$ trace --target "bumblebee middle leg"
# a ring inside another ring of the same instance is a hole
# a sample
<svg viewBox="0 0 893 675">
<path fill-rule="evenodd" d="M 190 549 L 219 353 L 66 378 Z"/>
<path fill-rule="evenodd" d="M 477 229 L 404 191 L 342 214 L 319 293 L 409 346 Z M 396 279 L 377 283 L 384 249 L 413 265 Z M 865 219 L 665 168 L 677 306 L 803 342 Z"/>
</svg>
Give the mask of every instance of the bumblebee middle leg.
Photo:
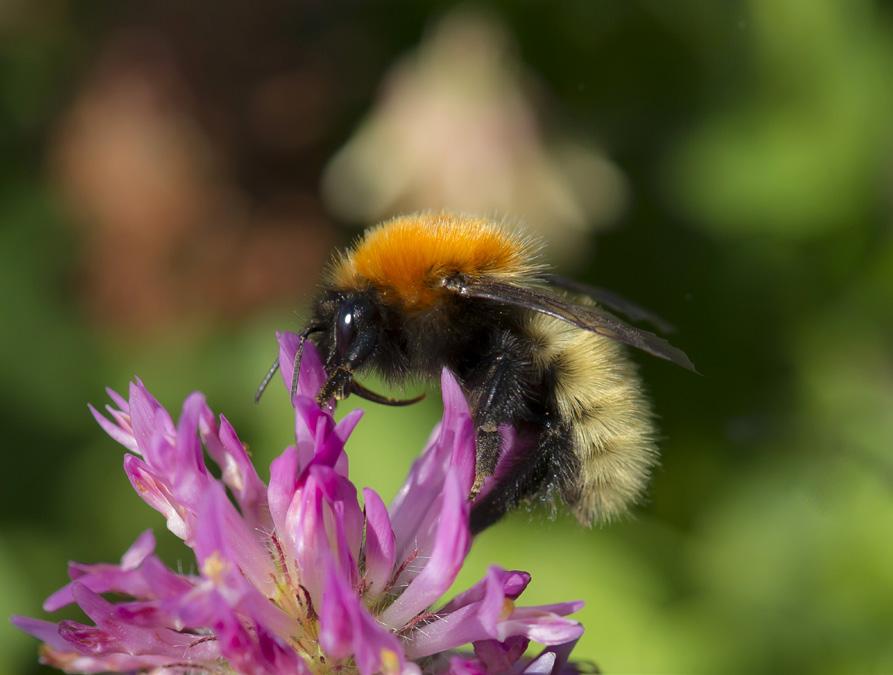
<svg viewBox="0 0 893 675">
<path fill-rule="evenodd" d="M 515 424 L 529 415 L 528 402 L 529 392 L 532 388 L 530 360 L 524 345 L 519 338 L 508 330 L 499 334 L 484 358 L 480 362 L 482 366 L 466 377 L 466 385 L 473 396 L 472 405 L 476 430 L 476 476 L 471 496 L 478 493 L 485 479 L 494 473 L 501 454 L 501 437 L 498 426 L 506 423 Z"/>
<path fill-rule="evenodd" d="M 499 520 L 521 502 L 537 495 L 549 494 L 553 485 L 564 490 L 572 483 L 576 460 L 571 447 L 567 428 L 554 415 L 546 413 L 541 423 L 541 429 L 535 444 L 531 444 L 526 453 L 512 458 L 512 463 L 504 469 L 500 467 L 497 482 L 488 493 L 473 505 L 470 522 L 472 533 L 477 534 Z"/>
</svg>

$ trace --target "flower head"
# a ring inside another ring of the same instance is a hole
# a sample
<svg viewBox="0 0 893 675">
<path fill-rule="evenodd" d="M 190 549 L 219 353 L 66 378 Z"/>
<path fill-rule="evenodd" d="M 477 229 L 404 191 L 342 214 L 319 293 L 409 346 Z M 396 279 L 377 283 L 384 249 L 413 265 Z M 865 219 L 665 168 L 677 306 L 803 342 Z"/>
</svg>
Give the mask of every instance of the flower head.
<svg viewBox="0 0 893 675">
<path fill-rule="evenodd" d="M 456 380 L 445 370 L 442 379 L 444 417 L 389 508 L 374 490 L 363 489 L 362 503 L 348 476 L 344 445 L 362 413 L 350 413 L 339 422 L 313 402 L 325 376 L 317 353 L 310 344 L 304 354 L 296 400 L 296 442 L 272 462 L 269 483 L 264 484 L 227 418 L 214 416 L 201 393 L 188 396 L 177 424 L 138 380 L 131 384 L 128 400 L 110 391 L 109 418 L 90 408 L 104 430 L 131 452 L 124 459 L 125 472 L 138 494 L 165 517 L 168 528 L 195 552 L 198 573 L 187 576 L 170 570 L 154 554 L 153 533 L 143 532 L 117 564 L 70 564 L 70 583 L 45 600 L 47 612 L 76 602 L 93 624 L 13 617 L 16 626 L 43 640 L 42 660 L 70 672 L 120 671 L 243 673 L 413 673 L 560 672 L 583 627 L 566 617 L 582 605 L 578 602 L 524 608 L 515 603 L 531 579 L 527 573 L 491 567 L 482 581 L 438 608 L 435 604 L 454 582 L 470 546 L 468 496 L 474 477 L 474 432 L 467 405 Z M 280 366 L 286 382 L 290 382 L 297 335 L 280 335 Z M 548 647 L 534 660 L 522 658 L 530 640 Z M 219 479 L 207 468 L 205 454 L 219 467 Z M 114 603 L 102 595 L 115 592 L 128 598 Z M 455 651 L 471 645 L 474 655 Z"/>
</svg>

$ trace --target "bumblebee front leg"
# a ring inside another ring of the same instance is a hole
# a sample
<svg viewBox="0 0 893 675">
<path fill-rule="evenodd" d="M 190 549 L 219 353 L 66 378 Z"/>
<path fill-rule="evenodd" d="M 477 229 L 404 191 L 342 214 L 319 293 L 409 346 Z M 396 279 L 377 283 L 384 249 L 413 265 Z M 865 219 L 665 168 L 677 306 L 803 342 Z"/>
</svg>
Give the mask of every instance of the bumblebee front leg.
<svg viewBox="0 0 893 675">
<path fill-rule="evenodd" d="M 529 388 L 530 363 L 517 337 L 507 331 L 499 335 L 483 364 L 481 371 L 471 378 L 471 390 L 476 393 L 474 401 L 474 418 L 476 426 L 476 473 L 471 495 L 472 499 L 478 494 L 485 480 L 495 472 L 500 457 L 502 443 L 499 426 L 505 423 L 515 423 L 527 414 L 526 392 Z"/>
</svg>

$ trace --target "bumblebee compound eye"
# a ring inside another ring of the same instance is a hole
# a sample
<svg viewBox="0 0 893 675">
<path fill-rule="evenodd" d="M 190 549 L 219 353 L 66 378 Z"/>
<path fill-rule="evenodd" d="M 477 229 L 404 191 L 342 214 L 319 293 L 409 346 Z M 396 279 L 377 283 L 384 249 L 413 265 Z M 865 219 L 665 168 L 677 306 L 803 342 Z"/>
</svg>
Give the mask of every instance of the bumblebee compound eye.
<svg viewBox="0 0 893 675">
<path fill-rule="evenodd" d="M 365 296 L 354 296 L 346 299 L 340 307 L 337 313 L 334 327 L 335 351 L 340 362 L 351 368 L 358 366 L 371 354 L 377 342 L 377 336 L 378 330 L 375 307 L 371 299 Z"/>
<path fill-rule="evenodd" d="M 346 356 L 348 350 L 355 340 L 357 333 L 357 319 L 355 316 L 355 302 L 349 301 L 340 308 L 336 318 L 335 329 L 335 340 L 337 353 L 342 358 Z"/>
</svg>

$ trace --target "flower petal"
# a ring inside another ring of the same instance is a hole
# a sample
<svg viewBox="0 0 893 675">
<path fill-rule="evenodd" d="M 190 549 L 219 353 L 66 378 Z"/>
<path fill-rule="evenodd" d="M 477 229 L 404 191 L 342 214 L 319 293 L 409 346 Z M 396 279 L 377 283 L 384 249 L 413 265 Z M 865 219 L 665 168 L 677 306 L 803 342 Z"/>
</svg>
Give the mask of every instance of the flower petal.
<svg viewBox="0 0 893 675">
<path fill-rule="evenodd" d="M 346 575 L 352 585 L 358 582 L 357 560 L 362 532 L 362 515 L 357 502 L 355 489 L 351 483 L 326 466 L 311 466 L 308 471 L 305 482 L 296 493 L 287 515 L 285 533 L 289 538 L 295 562 L 301 582 L 310 595 L 315 607 L 320 605 L 325 566 L 330 558 L 335 560 L 342 574 Z"/>
<path fill-rule="evenodd" d="M 77 581 L 96 593 L 118 592 L 137 598 L 151 599 L 172 597 L 188 591 L 192 585 L 190 580 L 171 571 L 156 557 L 151 554 L 154 549 L 154 538 L 150 529 L 143 533 L 123 556 L 121 565 L 101 564 L 86 565 L 77 563 L 70 564 L 69 571 L 71 582 L 48 597 L 43 606 L 46 611 L 54 611 L 73 602 L 72 585 Z"/>
<path fill-rule="evenodd" d="M 194 392 L 186 398 L 177 426 L 176 437 L 176 466 L 175 464 L 177 484 L 189 484 L 199 476 L 207 476 L 208 472 L 204 462 L 203 451 L 198 435 L 198 429 L 202 416 L 210 416 L 210 411 L 207 406 L 203 395 L 198 392 Z"/>
<path fill-rule="evenodd" d="M 154 552 L 156 544 L 154 534 L 150 528 L 141 533 L 134 542 L 121 557 L 121 569 L 124 571 L 130 571 L 140 566 L 146 558 Z"/>
<path fill-rule="evenodd" d="M 455 379 L 448 371 L 444 370 L 442 376 L 442 388 L 445 405 L 443 419 L 434 432 L 422 456 L 414 462 L 409 476 L 393 501 L 389 510 L 391 521 L 396 537 L 397 562 L 403 561 L 413 554 L 424 554 L 432 546 L 439 516 L 438 504 L 447 472 L 452 468 L 458 478 L 461 491 L 467 495 L 472 485 L 474 469 L 474 428 L 467 404 Z"/>
<path fill-rule="evenodd" d="M 455 439 L 450 462 L 460 479 L 460 485 L 466 493 L 470 492 L 475 476 L 475 456 L 473 423 L 469 430 L 470 411 L 463 392 L 455 376 L 448 370 L 444 368 L 441 375 L 441 389 L 444 408 L 443 425 L 452 430 L 455 435 Z M 470 434 L 470 442 L 466 436 Z"/>
<path fill-rule="evenodd" d="M 253 625 L 253 631 L 248 631 L 237 615 L 228 608 L 223 609 L 214 623 L 214 631 L 220 646 L 221 653 L 238 672 L 250 675 L 277 675 L 281 673 L 309 674 L 309 669 L 290 647 L 273 636 L 261 625 Z"/>
<path fill-rule="evenodd" d="M 200 508 L 198 532 L 194 548 L 205 582 L 175 602 L 167 604 L 184 624 L 195 627 L 206 626 L 215 619 L 221 598 L 228 606 L 252 618 L 256 623 L 283 639 L 288 639 L 296 630 L 296 622 L 270 600 L 277 592 L 275 570 L 272 559 L 240 518 L 219 483 L 208 494 Z"/>
<path fill-rule="evenodd" d="M 168 657 L 156 655 L 133 656 L 128 654 L 107 654 L 99 656 L 89 656 L 71 651 L 71 646 L 69 643 L 66 650 L 60 650 L 44 645 L 41 651 L 41 664 L 71 673 L 105 673 L 114 672 L 125 673 L 150 671 L 154 673 L 164 673 L 163 667 L 172 660 Z"/>
<path fill-rule="evenodd" d="M 271 633 L 266 625 L 256 619 L 250 611 L 243 611 L 231 605 L 217 587 L 206 587 L 185 598 L 181 608 L 181 615 L 187 626 L 194 625 L 209 627 L 213 632 L 213 642 L 234 671 L 254 675 L 274 675 L 280 673 L 310 674 L 307 667 L 285 640 Z M 208 667 L 209 672 L 216 669 Z"/>
<path fill-rule="evenodd" d="M 244 517 L 254 527 L 268 529 L 271 521 L 266 499 L 266 487 L 257 472 L 235 430 L 224 415 L 220 415 L 219 426 L 209 410 L 200 423 L 201 435 L 209 454 L 221 469 L 223 482 L 230 489 L 236 500 Z"/>
<path fill-rule="evenodd" d="M 144 454 L 148 465 L 164 479 L 177 501 L 193 511 L 197 508 L 204 491 L 213 480 L 208 472 L 204 462 L 203 451 L 198 435 L 199 420 L 204 415 L 210 415 L 203 395 L 194 392 L 184 402 L 183 409 L 177 425 L 175 438 L 171 438 L 157 431 L 148 444 L 150 449 Z M 156 417 L 160 418 L 167 414 L 160 407 L 156 412 Z"/>
<path fill-rule="evenodd" d="M 470 546 L 470 533 L 468 523 L 468 501 L 459 479 L 451 470 L 447 476 L 439 512 L 436 538 L 428 560 L 421 572 L 410 581 L 408 586 L 380 616 L 380 620 L 393 629 L 398 629 L 404 626 L 415 616 L 426 609 L 450 587 L 461 567 Z"/>
<path fill-rule="evenodd" d="M 367 591 L 373 599 L 384 591 L 393 571 L 395 559 L 395 536 L 391 526 L 386 507 L 380 497 L 375 491 L 365 487 L 363 491 L 365 508 L 365 579 L 368 586 Z"/>
<path fill-rule="evenodd" d="M 286 517 L 286 527 L 282 530 L 285 540 L 283 542 L 294 561 L 300 583 L 309 595 L 314 607 L 318 608 L 321 600 L 325 559 L 331 555 L 330 543 L 325 524 L 325 509 L 321 487 L 312 475 L 294 496 Z"/>
<path fill-rule="evenodd" d="M 556 655 L 548 651 L 544 651 L 526 666 L 522 671 L 523 675 L 551 675 L 556 672 L 555 667 Z"/>
<path fill-rule="evenodd" d="M 299 447 L 312 447 L 314 456 L 320 452 L 320 444 L 334 432 L 334 421 L 330 413 L 322 410 L 316 403 L 315 399 L 298 394 L 293 401 L 296 416 L 295 429 L 295 437 Z"/>
<path fill-rule="evenodd" d="M 286 516 L 298 486 L 299 458 L 298 449 L 294 446 L 289 446 L 280 456 L 273 460 L 270 467 L 270 479 L 267 491 L 267 498 L 272 519 L 276 531 L 281 535 L 287 531 Z"/>
<path fill-rule="evenodd" d="M 563 618 L 565 615 L 578 611 L 583 605 L 582 601 L 534 607 L 523 607 L 514 609 L 506 620 L 499 622 L 497 629 L 497 639 L 503 640 L 510 636 L 517 635 L 523 635 L 541 644 L 550 645 L 561 644 L 576 640 L 583 634 L 583 628 L 578 622 Z"/>
<path fill-rule="evenodd" d="M 403 671 L 405 665 L 403 651 L 397 639 L 377 623 L 362 605 L 346 578 L 341 573 L 331 558 L 327 564 L 325 585 L 320 613 L 320 629 L 319 642 L 326 652 L 339 661 L 352 654 L 357 668 L 362 675 L 382 674 L 397 675 Z"/>
<path fill-rule="evenodd" d="M 498 671 L 489 671 L 478 659 L 462 656 L 452 656 L 449 661 L 449 665 L 445 675 L 487 675 L 492 672 L 500 672 Z"/>
<path fill-rule="evenodd" d="M 478 585 L 463 595 L 466 604 L 451 603 L 446 607 L 455 606 L 455 610 L 448 612 L 438 612 L 439 619 L 427 624 L 407 647 L 407 657 L 416 659 L 460 646 L 467 643 L 494 640 L 503 643 L 512 638 L 521 637 L 549 645 L 563 644 L 578 639 L 584 630 L 578 622 L 563 618 L 563 615 L 576 611 L 583 605 L 579 602 L 533 607 L 516 608 L 512 599 L 505 590 L 517 590 L 519 585 L 513 574 L 496 567 L 491 567 L 482 585 Z"/>
<path fill-rule="evenodd" d="M 249 528 L 228 499 L 221 485 L 215 483 L 205 496 L 198 515 L 197 530 L 193 547 L 205 577 L 213 576 L 206 571 L 209 559 L 216 556 L 223 562 L 237 569 L 252 586 L 268 597 L 274 594 L 275 569 L 271 557 L 258 538 L 258 534 Z"/>
<path fill-rule="evenodd" d="M 493 640 L 487 640 L 475 642 L 474 647 L 475 654 L 485 667 L 487 672 L 509 673 L 525 652 L 529 644 L 529 640 L 521 636 L 516 636 L 508 639 L 504 642 Z"/>
<path fill-rule="evenodd" d="M 139 457 L 135 455 L 127 454 L 124 458 L 124 470 L 133 487 L 141 498 L 165 517 L 167 528 L 178 537 L 187 541 L 192 536 L 191 523 L 194 519 L 174 497 L 168 485 Z"/>
<path fill-rule="evenodd" d="M 484 595 L 481 600 L 471 603 L 445 615 L 438 613 L 441 618 L 426 624 L 423 629 L 414 634 L 412 640 L 406 647 L 407 657 L 414 660 L 450 650 L 466 644 L 482 640 L 495 639 L 495 625 L 504 606 L 504 597 L 499 581 L 488 572 Z"/>
<path fill-rule="evenodd" d="M 299 447 L 312 447 L 311 459 L 304 467 L 304 472 L 312 465 L 333 467 L 343 476 L 347 476 L 347 457 L 343 447 L 350 433 L 362 416 L 362 410 L 351 411 L 337 426 L 330 414 L 321 410 L 313 399 L 299 396 L 295 399 L 296 415 L 299 421 L 296 437 Z"/>
<path fill-rule="evenodd" d="M 59 635 L 59 625 L 56 623 L 17 615 L 13 615 L 10 619 L 13 625 L 19 629 L 37 638 L 48 645 L 56 649 L 63 650 L 67 650 L 71 648 L 69 644 Z"/>
<path fill-rule="evenodd" d="M 559 675 L 579 675 L 582 671 L 578 668 L 568 664 L 570 654 L 578 640 L 574 640 L 563 644 L 550 646 L 545 649 L 523 669 L 519 671 L 524 675 L 536 675 L 540 674 Z M 594 670 L 587 672 L 599 672 Z"/>
<path fill-rule="evenodd" d="M 121 412 L 129 416 L 129 403 L 124 397 L 108 386 L 105 390 L 110 399 L 117 405 Z"/>
<path fill-rule="evenodd" d="M 172 440 L 175 436 L 175 428 L 172 420 L 167 412 L 149 392 L 138 378 L 130 384 L 129 395 L 129 413 L 134 435 L 140 452 L 150 464 L 154 464 L 148 453 L 156 435 L 166 436 Z"/>
<path fill-rule="evenodd" d="M 528 573 L 516 570 L 507 571 L 492 565 L 487 576 L 470 588 L 454 598 L 441 609 L 442 612 L 452 612 L 466 605 L 483 600 L 490 578 L 495 576 L 502 588 L 503 595 L 513 600 L 519 597 L 529 583 L 531 578 Z"/>
<path fill-rule="evenodd" d="M 188 653 L 188 659 L 201 661 L 216 658 L 217 646 L 211 643 L 196 644 L 196 636 L 170 629 L 163 625 L 140 625 L 129 620 L 117 607 L 83 585 L 76 582 L 73 586 L 73 594 L 78 605 L 96 625 L 90 626 L 71 621 L 62 621 L 59 626 L 59 634 L 79 652 L 90 655 L 114 654 L 155 655 L 180 660 Z"/>
<path fill-rule="evenodd" d="M 119 443 L 132 452 L 139 452 L 138 444 L 130 429 L 125 429 L 118 425 L 110 421 L 100 413 L 96 409 L 93 405 L 88 405 L 88 408 L 95 419 L 100 426 L 111 438 Z"/>
</svg>

